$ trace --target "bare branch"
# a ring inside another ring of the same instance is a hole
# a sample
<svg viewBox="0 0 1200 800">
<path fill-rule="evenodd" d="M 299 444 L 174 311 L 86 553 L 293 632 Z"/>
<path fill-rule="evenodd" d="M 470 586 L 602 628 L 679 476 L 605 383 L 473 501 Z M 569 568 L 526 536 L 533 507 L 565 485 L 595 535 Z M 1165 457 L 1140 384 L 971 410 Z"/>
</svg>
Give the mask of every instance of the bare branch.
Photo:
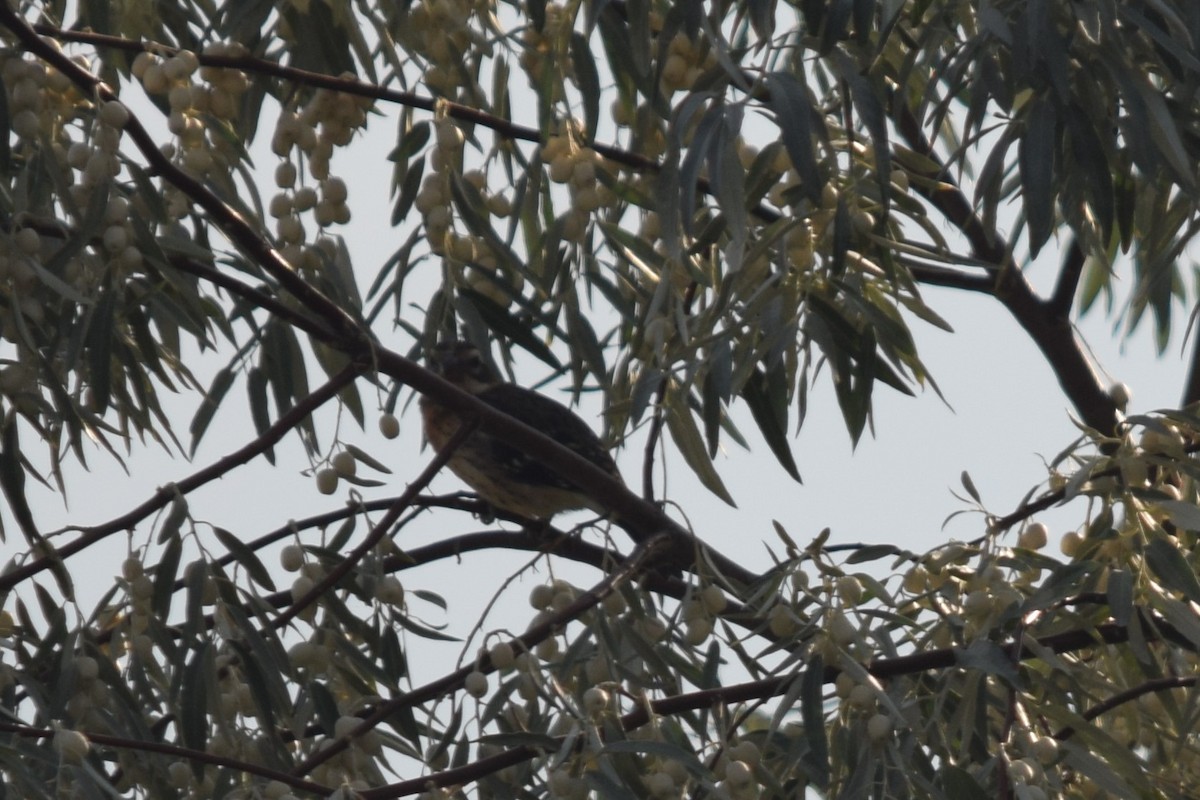
<svg viewBox="0 0 1200 800">
<path fill-rule="evenodd" d="M 469 422 L 462 425 L 409 486 L 391 505 L 383 516 L 359 545 L 319 581 L 312 588 L 272 621 L 272 627 L 278 629 L 283 627 L 341 580 L 370 552 L 374 549 L 416 497 L 449 461 L 455 452 L 477 428 Z"/>
<path fill-rule="evenodd" d="M 998 232 L 986 228 L 963 193 L 942 169 L 913 182 L 914 188 L 967 238 L 976 257 L 990 265 L 995 276 L 994 295 L 1009 311 L 1046 357 L 1067 397 L 1086 424 L 1103 433 L 1112 433 L 1118 422 L 1117 407 L 1105 389 L 1099 374 L 1078 341 L 1075 332 L 1068 319 L 1057 314 L 1052 305 L 1039 299 L 1012 258 L 1009 246 Z M 910 147 L 923 157 L 937 164 L 942 164 L 912 110 L 896 101 L 894 111 L 899 131 Z"/>
<path fill-rule="evenodd" d="M 88 528 L 80 528 L 83 534 L 73 541 L 55 549 L 54 553 L 13 569 L 0 577 L 0 593 L 10 590 L 21 582 L 115 533 L 129 529 L 166 506 L 180 495 L 185 495 L 248 462 L 279 442 L 285 435 L 323 404 L 336 397 L 339 392 L 361 374 L 361 369 L 353 365 L 345 368 L 291 409 L 262 434 L 244 446 L 184 479 L 158 489 L 151 498 L 125 514 L 100 525 Z"/>
<path fill-rule="evenodd" d="M 1054 291 L 1048 302 L 1047 310 L 1051 317 L 1065 319 L 1069 318 L 1070 313 L 1086 259 L 1077 237 L 1073 237 L 1067 249 Z"/>
<path fill-rule="evenodd" d="M 128 738 L 86 731 L 80 731 L 90 742 L 107 747 L 134 751 L 151 752 L 199 763 L 228 768 L 247 774 L 282 782 L 293 788 L 323 796 L 329 796 L 334 790 L 321 784 L 301 779 L 256 763 L 207 752 L 176 746 L 162 742 Z M 52 739 L 57 731 L 0 721 L 0 731 L 25 738 L 42 739 Z"/>
<path fill-rule="evenodd" d="M 595 607 L 622 585 L 650 567 L 672 543 L 668 535 L 660 534 L 640 544 L 620 566 L 591 589 L 577 597 L 569 606 L 510 642 L 515 652 L 527 652 L 569 622 L 579 619 L 584 613 Z M 410 707 L 461 688 L 467 675 L 477 670 L 486 674 L 496 670 L 489 655 L 482 655 L 478 662 L 466 666 L 378 706 L 362 722 L 346 735 L 330 742 L 293 769 L 293 775 L 307 775 L 315 767 L 345 749 L 352 739 L 367 733 L 401 709 Z"/>
</svg>

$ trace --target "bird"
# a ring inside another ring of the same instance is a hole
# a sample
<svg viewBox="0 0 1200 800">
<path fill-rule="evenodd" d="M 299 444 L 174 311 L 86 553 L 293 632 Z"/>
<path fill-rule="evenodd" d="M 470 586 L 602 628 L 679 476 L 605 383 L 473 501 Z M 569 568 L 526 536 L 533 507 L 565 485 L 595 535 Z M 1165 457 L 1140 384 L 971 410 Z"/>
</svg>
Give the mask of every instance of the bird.
<svg viewBox="0 0 1200 800">
<path fill-rule="evenodd" d="M 585 508 L 605 513 L 588 495 L 554 469 L 481 428 L 459 445 L 448 461 L 449 468 L 493 508 L 544 522 L 560 512 Z M 613 457 L 589 425 L 565 405 L 535 391 L 500 379 L 473 344 L 457 340 L 436 344 L 429 356 L 430 367 L 439 376 L 494 408 L 534 428 L 578 454 L 619 481 L 621 477 Z M 461 415 L 423 394 L 419 402 L 426 441 L 439 450 L 453 437 L 463 423 Z"/>
</svg>

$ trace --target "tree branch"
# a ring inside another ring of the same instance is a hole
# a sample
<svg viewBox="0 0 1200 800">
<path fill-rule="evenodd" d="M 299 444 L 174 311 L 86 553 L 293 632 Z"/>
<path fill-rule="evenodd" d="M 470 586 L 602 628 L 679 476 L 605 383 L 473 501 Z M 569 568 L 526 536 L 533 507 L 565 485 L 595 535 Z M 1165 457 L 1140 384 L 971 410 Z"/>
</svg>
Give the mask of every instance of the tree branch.
<svg viewBox="0 0 1200 800">
<path fill-rule="evenodd" d="M 304 306 L 331 326 L 339 340 L 366 345 L 371 339 L 357 321 L 336 303 L 304 280 L 257 229 L 198 180 L 168 159 L 137 117 L 130 115 L 124 129 L 148 164 L 159 174 L 205 210 L 228 239 L 262 267 Z M 27 22 L 8 3 L 0 3 L 0 24 L 9 29 L 28 50 L 55 68 L 79 87 L 84 95 L 97 97 L 101 102 L 120 102 L 119 97 L 108 85 L 41 38 Z"/>
<path fill-rule="evenodd" d="M 620 586 L 651 566 L 671 544 L 670 536 L 661 534 L 640 543 L 620 566 L 591 589 L 577 597 L 569 606 L 510 642 L 515 652 L 527 652 L 571 621 L 575 620 L 600 603 Z M 468 674 L 476 670 L 487 674 L 497 670 L 486 653 L 477 662 L 460 668 L 442 677 L 379 705 L 357 726 L 345 736 L 332 740 L 293 769 L 292 775 L 308 775 L 313 768 L 345 749 L 352 739 L 372 730 L 399 710 L 442 696 L 461 687 Z"/>
<path fill-rule="evenodd" d="M 1144 695 L 1168 690 L 1174 688 L 1182 688 L 1196 686 L 1200 679 L 1195 676 L 1169 677 L 1148 680 L 1143 683 L 1115 695 L 1107 700 L 1096 705 L 1081 714 L 1084 720 L 1090 721 L 1112 710 L 1125 703 L 1136 699 Z M 1058 740 L 1066 740 L 1075 734 L 1075 728 L 1071 726 L 1065 726 L 1051 735 Z"/>
<path fill-rule="evenodd" d="M 622 730 L 631 731 L 650 723 L 653 717 L 665 716 L 723 705 L 766 699 L 788 693 L 799 676 L 798 672 L 778 677 L 680 694 L 649 701 L 635 710 L 620 716 L 617 721 Z M 431 785 L 441 787 L 458 786 L 475 781 L 500 769 L 545 755 L 545 748 L 522 745 L 459 767 L 365 791 L 361 794 L 368 800 L 382 800 L 424 791 Z M 945 648 L 938 650 L 870 662 L 865 667 L 875 678 L 888 678 L 940 668 L 949 668 L 958 664 L 959 648 Z M 1127 627 L 1110 623 L 1097 626 L 1093 631 L 1078 630 L 1044 637 L 1038 640 L 1039 645 L 1056 653 L 1067 652 L 1103 643 L 1112 644 L 1128 641 Z M 821 680 L 826 684 L 833 682 L 841 671 L 833 666 L 825 666 Z M 1021 652 L 1023 661 L 1038 657 L 1020 649 L 1019 642 L 1011 642 L 1005 648 L 1012 653 Z M 1151 632 L 1156 628 L 1143 626 L 1142 631 Z M 1156 620 L 1158 626 L 1166 624 Z"/>
<path fill-rule="evenodd" d="M 455 452 L 475 430 L 475 425 L 468 423 L 462 425 L 438 452 L 426 467 L 398 498 L 393 501 L 387 511 L 360 544 L 307 592 L 271 622 L 272 628 L 279 629 L 283 627 L 345 577 L 381 540 L 417 496 L 449 461 Z"/>
<path fill-rule="evenodd" d="M 236 770 L 243 773 L 282 782 L 293 788 L 323 797 L 329 797 L 333 789 L 256 763 L 160 742 L 114 736 L 106 734 L 80 731 L 92 743 L 118 749 L 157 753 L 191 761 Z M 52 739 L 57 731 L 0 721 L 0 731 L 21 737 L 39 739 Z"/>
<path fill-rule="evenodd" d="M 1068 245 L 1053 293 L 1047 304 L 1047 311 L 1051 318 L 1069 319 L 1086 258 L 1076 235 Z"/>
<path fill-rule="evenodd" d="M 1046 357 L 1064 392 L 1085 424 L 1105 434 L 1114 432 L 1119 419 L 1117 407 L 1105 389 L 1098 373 L 1076 338 L 1075 331 L 1067 318 L 1056 315 L 1052 305 L 1038 298 L 1013 260 L 1008 245 L 997 232 L 986 228 L 961 190 L 951 182 L 944 167 L 912 111 L 893 95 L 893 110 L 900 135 L 916 153 L 938 165 L 938 169 L 921 175 L 925 180 L 913 181 L 913 187 L 966 237 L 976 257 L 989 265 L 995 278 L 994 294 L 1022 327 Z"/>
<path fill-rule="evenodd" d="M 291 430 L 320 406 L 332 399 L 347 385 L 359 376 L 361 369 L 353 365 L 345 368 L 291 409 L 261 435 L 242 447 L 179 482 L 169 484 L 157 490 L 151 498 L 129 512 L 106 523 L 90 528 L 80 528 L 82 535 L 66 545 L 56 548 L 54 553 L 0 575 L 0 594 L 9 590 L 30 577 L 50 567 L 58 561 L 69 557 L 115 533 L 133 528 L 138 523 L 163 508 L 178 496 L 187 494 L 249 461 L 277 443 Z"/>
<path fill-rule="evenodd" d="M 542 135 L 539 129 L 517 124 L 473 107 L 445 99 L 420 95 L 415 93 L 390 89 L 356 79 L 329 75 L 288 66 L 253 56 L 208 55 L 197 53 L 198 62 L 202 65 L 272 76 L 303 85 L 379 100 L 428 111 L 442 110 L 447 116 L 492 130 L 510 139 L 541 143 Z M 145 52 L 166 55 L 177 53 L 180 49 L 162 43 L 141 41 L 87 31 L 69 30 L 46 24 L 38 24 L 31 27 L 39 34 L 59 40 L 90 44 L 134 53 Z M 608 159 L 634 169 L 656 172 L 662 167 L 657 161 L 613 145 L 594 142 L 592 148 Z"/>
</svg>

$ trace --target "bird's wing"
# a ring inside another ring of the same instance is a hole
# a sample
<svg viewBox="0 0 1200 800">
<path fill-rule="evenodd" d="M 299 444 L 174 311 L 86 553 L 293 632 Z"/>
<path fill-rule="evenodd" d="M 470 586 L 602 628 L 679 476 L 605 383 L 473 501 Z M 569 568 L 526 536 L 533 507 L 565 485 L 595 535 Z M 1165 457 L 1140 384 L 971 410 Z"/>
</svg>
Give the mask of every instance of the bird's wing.
<svg viewBox="0 0 1200 800">
<path fill-rule="evenodd" d="M 510 384 L 501 384 L 485 390 L 477 395 L 479 399 L 563 444 L 615 477 L 620 477 L 614 460 L 590 426 L 566 406 L 534 391 Z M 532 485 L 547 485 L 570 489 L 578 488 L 559 473 L 496 437 L 482 433 L 496 461 L 510 465 L 512 479 Z"/>
</svg>

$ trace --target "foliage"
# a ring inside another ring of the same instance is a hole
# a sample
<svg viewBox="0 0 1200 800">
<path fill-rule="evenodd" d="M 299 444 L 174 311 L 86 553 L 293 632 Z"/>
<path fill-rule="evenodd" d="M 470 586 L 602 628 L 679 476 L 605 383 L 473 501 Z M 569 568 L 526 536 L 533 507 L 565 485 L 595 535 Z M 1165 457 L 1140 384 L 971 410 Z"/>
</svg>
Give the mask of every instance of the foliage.
<svg viewBox="0 0 1200 800">
<path fill-rule="evenodd" d="M 1126 388 L 1102 386 L 1071 319 L 1100 301 L 1130 331 L 1150 312 L 1162 347 L 1189 298 L 1186 254 L 1198 216 L 1200 6 L 1186 0 L 993 2 L 898 0 L 553 3 L 426 0 L 405 3 L 23 3 L 3 9 L 0 277 L 0 472 L 6 541 L 25 540 L 0 580 L 0 771 L 19 796 L 290 796 L 669 797 L 1178 797 L 1200 782 L 1195 681 L 1200 630 L 1196 559 L 1200 370 L 1192 368 L 1178 411 L 1125 420 Z M 784 551 L 761 577 L 703 545 L 654 503 L 664 435 L 713 495 L 729 498 L 711 456 L 750 419 L 783 472 L 800 479 L 789 445 L 823 369 L 854 441 L 871 425 L 876 385 L 907 394 L 933 384 L 911 326 L 948 327 L 921 292 L 929 284 L 982 294 L 1001 304 L 1041 349 L 1083 430 L 1021 506 L 1004 517 L 984 507 L 964 474 L 964 499 L 984 522 L 977 540 L 915 553 L 892 546 L 799 545 L 780 527 Z M 248 541 L 203 522 L 192 493 L 297 435 L 321 491 L 380 485 L 357 471 L 386 467 L 351 445 L 329 450 L 330 405 L 364 426 L 374 391 L 382 434 L 394 438 L 407 388 L 432 396 L 589 488 L 635 546 L 526 523 L 400 553 L 391 536 L 430 508 L 441 518 L 488 511 L 472 500 L 419 495 L 451 453 L 439 452 L 399 497 L 355 504 Z M 499 347 L 505 369 L 524 356 L 604 399 L 609 440 L 647 439 L 641 495 L 429 374 L 411 359 L 437 340 L 458 334 Z M 534 550 L 536 564 L 589 564 L 598 575 L 589 589 L 555 578 L 531 594 L 537 613 L 523 636 L 482 628 L 455 671 L 416 686 L 409 661 L 428 642 L 450 638 L 421 615 L 448 602 L 397 577 L 472 550 Z M 256 434 L 239 449 L 105 524 L 46 535 L 30 500 L 36 483 L 73 491 L 69 465 L 120 462 L 154 444 L 184 459 L 244 401 Z M 355 263 L 339 233 L 350 220 L 355 188 L 348 152 L 367 125 L 394 126 L 392 220 L 400 246 L 379 266 Z M 85 549 L 128 533 L 123 572 L 92 611 L 75 602 Z M 1086 510 L 1056 559 L 1036 513 L 1070 501 Z M 1062 252 L 1052 292 L 1040 297 L 1026 276 L 1035 257 Z M 186 434 L 163 400 L 178 392 L 194 400 Z M 283 592 L 264 552 L 295 576 Z"/>
</svg>

